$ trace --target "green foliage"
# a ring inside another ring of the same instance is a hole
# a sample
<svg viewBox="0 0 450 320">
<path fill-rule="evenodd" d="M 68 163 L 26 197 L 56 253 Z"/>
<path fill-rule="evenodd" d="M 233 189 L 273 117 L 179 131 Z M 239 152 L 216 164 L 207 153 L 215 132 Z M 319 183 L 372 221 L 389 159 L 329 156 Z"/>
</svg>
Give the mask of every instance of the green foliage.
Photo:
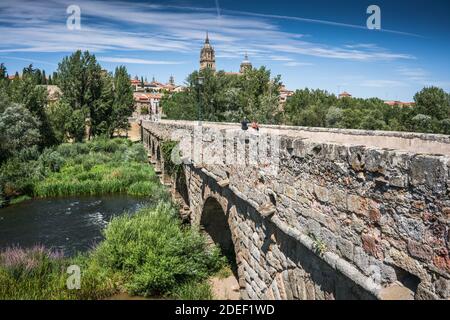
<svg viewBox="0 0 450 320">
<path fill-rule="evenodd" d="M 101 243 L 95 253 L 94 258 L 98 260 L 100 264 L 112 271 L 132 275 L 125 280 L 124 285 L 130 294 L 148 296 L 170 294 L 177 286 L 194 281 L 202 281 L 219 269 L 223 261 L 216 253 L 208 250 L 204 237 L 193 229 L 183 227 L 180 222 L 173 207 L 167 204 L 161 204 L 155 209 L 144 209 L 130 217 L 126 216 L 117 217 L 109 225 L 105 232 L 105 241 Z"/>
<path fill-rule="evenodd" d="M 288 124 L 302 126 L 327 127 L 370 130 L 408 131 L 437 133 L 444 133 L 449 132 L 447 127 L 448 109 L 448 95 L 442 89 L 432 88 L 426 88 L 415 96 L 417 107 L 410 107 L 392 106 L 385 104 L 382 100 L 374 98 L 368 99 L 346 98 L 337 99 L 337 97 L 323 90 L 297 90 L 293 96 L 289 98 L 285 106 L 284 121 Z"/>
<path fill-rule="evenodd" d="M 416 103 L 416 110 L 417 114 L 421 114 L 435 118 L 438 120 L 442 120 L 450 117 L 450 96 L 442 89 L 435 87 L 426 87 L 415 95 L 414 99 Z"/>
<path fill-rule="evenodd" d="M 118 281 L 114 274 L 106 274 L 102 267 L 86 256 L 80 256 L 73 258 L 64 258 L 59 252 L 53 252 L 42 247 L 34 247 L 29 249 L 11 248 L 7 249 L 0 253 L 0 300 L 52 300 L 71 299 L 75 300 L 86 299 L 101 299 L 110 296 L 118 290 L 114 284 Z M 66 281 L 69 275 L 65 272 L 69 265 L 79 265 L 81 270 L 82 284 L 80 290 L 71 290 L 67 289 Z"/>
<path fill-rule="evenodd" d="M 125 193 L 136 196 L 142 196 L 153 200 L 162 199 L 168 199 L 168 194 L 159 184 L 158 179 L 152 167 L 148 165 L 146 152 L 141 144 L 133 144 L 127 139 L 118 139 L 98 138 L 86 143 L 63 144 L 55 148 L 45 149 L 40 155 L 36 148 L 25 148 L 6 161 L 0 168 L 0 190 L 4 201 L 10 199 L 13 203 L 15 198 L 25 195 L 29 196 L 46 197 L 84 195 L 94 195 L 116 193 Z"/>
<path fill-rule="evenodd" d="M 73 122 L 73 117 L 72 110 L 70 106 L 67 102 L 59 101 L 58 102 L 47 105 L 46 112 L 48 118 L 57 142 L 60 143 L 66 142 L 70 137 L 77 136 L 84 134 L 84 123 L 79 129 L 75 128 L 78 121 Z"/>
<path fill-rule="evenodd" d="M 66 144 L 62 145 L 52 152 L 44 152 L 40 159 L 41 171 L 46 177 L 34 185 L 34 194 L 39 197 L 49 197 L 87 194 L 92 195 L 115 193 L 126 193 L 150 197 L 154 199 L 163 195 L 163 191 L 158 188 L 157 180 L 154 170 L 146 162 L 146 152 L 141 144 L 131 145 L 120 139 L 111 140 L 102 138 L 83 144 Z"/>
<path fill-rule="evenodd" d="M 134 215 L 125 214 L 112 220 L 104 232 L 105 240 L 99 246 L 89 253 L 71 258 L 64 258 L 61 253 L 48 250 L 39 246 L 24 250 L 16 247 L 7 249 L 0 253 L 0 299 L 43 299 L 48 300 L 59 299 L 102 299 L 124 290 L 133 295 L 167 297 L 179 299 L 213 299 L 211 289 L 206 279 L 224 266 L 224 258 L 219 255 L 217 249 L 208 248 L 205 239 L 196 229 L 182 226 L 171 204 L 161 203 L 156 207 L 142 209 Z M 81 288 L 77 290 L 67 290 L 66 283 L 69 275 L 66 271 L 69 265 L 78 265 L 81 271 Z"/>
<path fill-rule="evenodd" d="M 39 121 L 39 130 L 41 137 L 39 144 L 42 147 L 54 145 L 56 142 L 49 120 L 45 111 L 45 108 L 47 104 L 47 90 L 41 85 L 42 75 L 39 69 L 33 69 L 31 64 L 29 67 L 24 69 L 24 73 L 21 78 L 15 78 L 11 83 L 9 87 L 9 94 L 12 101 L 21 105 L 28 109 L 34 117 L 36 117 Z"/>
<path fill-rule="evenodd" d="M 88 52 L 77 51 L 68 57 L 65 57 L 59 65 L 57 74 L 54 75 L 53 81 L 57 83 L 63 92 L 63 102 L 67 103 L 70 107 L 71 112 L 65 122 L 64 130 L 70 137 L 76 141 L 82 141 L 85 134 L 86 119 L 89 119 L 91 128 L 89 135 L 97 136 L 104 135 L 111 137 L 116 130 L 126 130 L 128 127 L 128 117 L 132 115 L 133 99 L 133 93 L 126 68 L 123 66 L 117 67 L 113 78 L 111 74 L 103 72 L 95 57 Z M 65 111 L 63 115 L 68 115 Z"/>
<path fill-rule="evenodd" d="M 162 99 L 161 105 L 167 117 L 173 119 L 181 119 L 194 120 L 200 117 L 207 121 L 240 121 L 245 117 L 257 121 L 267 123 L 274 123 L 278 115 L 278 99 L 280 84 L 280 76 L 271 79 L 270 71 L 263 68 L 247 70 L 243 75 L 231 75 L 221 71 L 215 73 L 207 69 L 200 72 L 196 71 L 187 77 L 188 88 L 187 92 L 177 93 Z M 198 84 L 198 77 L 204 77 L 203 86 Z"/>
<path fill-rule="evenodd" d="M 31 147 L 38 144 L 40 142 L 41 136 L 39 130 L 40 122 L 25 108 L 16 104 L 14 104 L 6 108 L 4 112 L 0 114 L 0 162 L 9 156 L 13 155 L 23 149 Z"/>
<path fill-rule="evenodd" d="M 174 141 L 164 141 L 161 145 L 161 150 L 164 161 L 164 168 L 166 173 L 170 176 L 172 176 L 179 173 L 182 169 L 182 168 L 181 164 L 177 164 L 172 161 L 172 156 L 176 156 L 175 154 L 178 150 L 178 142 Z"/>
<path fill-rule="evenodd" d="M 207 281 L 200 282 L 194 281 L 190 281 L 192 282 L 187 282 L 180 285 L 175 288 L 170 295 L 172 299 L 173 298 L 179 300 L 210 300 L 214 299 L 212 291 L 211 286 Z"/>
<path fill-rule="evenodd" d="M 133 98 L 133 92 L 129 77 L 127 70 L 124 66 L 121 66 L 116 68 L 114 76 L 114 87 L 115 91 L 114 95 L 113 114 L 113 118 L 112 125 L 114 130 L 127 130 L 129 126 L 128 119 L 132 114 L 134 101 Z"/>
<path fill-rule="evenodd" d="M 110 74 L 102 75 L 101 81 L 102 81 L 101 97 L 93 104 L 90 120 L 91 118 L 91 132 L 94 136 L 103 135 L 112 136 L 114 130 L 112 120 L 113 122 L 114 90 L 114 85 L 112 76 Z"/>
</svg>

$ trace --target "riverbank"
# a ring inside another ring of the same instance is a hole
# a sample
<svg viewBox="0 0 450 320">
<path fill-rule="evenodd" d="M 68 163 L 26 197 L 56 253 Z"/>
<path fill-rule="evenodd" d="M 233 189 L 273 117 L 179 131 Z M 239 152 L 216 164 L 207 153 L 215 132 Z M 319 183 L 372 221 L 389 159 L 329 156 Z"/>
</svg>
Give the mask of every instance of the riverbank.
<svg viewBox="0 0 450 320">
<path fill-rule="evenodd" d="M 178 209 L 172 202 L 168 193 L 159 181 L 153 169 L 147 162 L 147 154 L 141 144 L 135 144 L 123 139 L 100 139 L 88 143 L 64 144 L 50 150 L 46 150 L 37 157 L 31 157 L 26 163 L 27 173 L 21 163 L 5 163 L 1 173 L 5 193 L 10 201 L 18 203 L 17 199 L 31 197 L 39 198 L 68 196 L 114 194 L 120 193 L 141 196 L 151 200 L 151 204 L 132 215 L 125 214 L 114 218 L 103 232 L 104 240 L 90 252 L 66 258 L 62 253 L 39 246 L 27 249 L 15 247 L 4 250 L 0 253 L 0 299 L 103 299 L 125 293 L 130 296 L 153 297 L 175 299 L 214 299 L 213 288 L 209 279 L 226 266 L 226 260 L 222 257 L 218 248 L 208 246 L 204 237 L 196 228 L 182 225 L 178 215 Z M 68 289 L 67 281 L 71 275 L 67 273 L 68 266 L 78 266 L 81 273 L 80 289 Z"/>
<path fill-rule="evenodd" d="M 168 194 L 158 187 L 158 179 L 152 167 L 148 165 L 147 153 L 141 144 L 131 142 L 125 139 L 98 139 L 85 143 L 63 144 L 51 149 L 44 150 L 41 154 L 37 153 L 26 154 L 9 160 L 0 167 L 0 185 L 5 204 L 15 204 L 31 198 L 42 198 L 81 195 L 98 195 L 122 193 L 134 196 L 143 196 L 166 200 L 168 199 Z"/>
<path fill-rule="evenodd" d="M 11 248 L 0 253 L 0 299 L 103 299 L 126 291 L 130 296 L 157 297 L 176 299 L 213 299 L 212 287 L 206 280 L 224 267 L 225 261 L 218 249 L 208 247 L 203 236 L 194 228 L 182 226 L 176 209 L 172 204 L 161 202 L 156 206 L 144 208 L 133 215 L 123 215 L 113 219 L 104 232 L 105 239 L 91 252 L 70 258 L 64 258 L 62 253 L 48 250 L 40 246 L 29 249 Z M 69 290 L 65 284 L 70 275 L 66 272 L 70 265 L 79 266 L 81 273 L 80 290 Z"/>
</svg>

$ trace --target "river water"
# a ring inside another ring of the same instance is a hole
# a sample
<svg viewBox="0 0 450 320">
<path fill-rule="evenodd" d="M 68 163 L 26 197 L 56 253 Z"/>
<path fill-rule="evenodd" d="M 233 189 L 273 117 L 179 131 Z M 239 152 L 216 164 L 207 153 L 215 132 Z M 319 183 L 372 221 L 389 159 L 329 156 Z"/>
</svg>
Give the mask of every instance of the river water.
<svg viewBox="0 0 450 320">
<path fill-rule="evenodd" d="M 92 248 L 103 239 L 102 231 L 113 217 L 121 214 L 126 211 L 132 213 L 148 203 L 144 200 L 123 195 L 114 195 L 112 196 L 82 197 L 70 198 L 42 199 L 32 200 L 0 209 L 0 251 L 7 247 L 15 245 L 26 248 L 38 244 L 57 250 L 61 250 L 67 256 L 73 255 L 77 252 L 84 252 Z"/>
</svg>

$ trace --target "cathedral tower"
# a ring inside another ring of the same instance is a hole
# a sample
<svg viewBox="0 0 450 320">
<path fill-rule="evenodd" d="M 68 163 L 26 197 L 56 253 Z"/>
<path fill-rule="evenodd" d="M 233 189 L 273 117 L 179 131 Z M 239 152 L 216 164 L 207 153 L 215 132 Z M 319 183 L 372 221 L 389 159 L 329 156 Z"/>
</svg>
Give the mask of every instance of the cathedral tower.
<svg viewBox="0 0 450 320">
<path fill-rule="evenodd" d="M 203 70 L 207 68 L 211 69 L 213 71 L 217 70 L 216 69 L 215 56 L 215 52 L 209 41 L 208 33 L 206 33 L 206 37 L 204 45 L 201 51 L 200 58 L 200 70 Z"/>
</svg>

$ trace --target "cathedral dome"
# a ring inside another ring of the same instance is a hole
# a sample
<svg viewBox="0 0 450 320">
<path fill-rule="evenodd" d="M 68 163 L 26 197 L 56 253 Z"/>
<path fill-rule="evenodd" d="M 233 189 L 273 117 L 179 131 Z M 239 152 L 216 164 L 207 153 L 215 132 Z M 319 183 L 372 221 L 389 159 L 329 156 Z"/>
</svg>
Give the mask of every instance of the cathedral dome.
<svg viewBox="0 0 450 320">
<path fill-rule="evenodd" d="M 243 73 L 244 73 L 245 70 L 252 69 L 252 64 L 248 58 L 248 56 L 246 52 L 244 59 L 241 63 L 240 68 L 240 72 Z"/>
</svg>

